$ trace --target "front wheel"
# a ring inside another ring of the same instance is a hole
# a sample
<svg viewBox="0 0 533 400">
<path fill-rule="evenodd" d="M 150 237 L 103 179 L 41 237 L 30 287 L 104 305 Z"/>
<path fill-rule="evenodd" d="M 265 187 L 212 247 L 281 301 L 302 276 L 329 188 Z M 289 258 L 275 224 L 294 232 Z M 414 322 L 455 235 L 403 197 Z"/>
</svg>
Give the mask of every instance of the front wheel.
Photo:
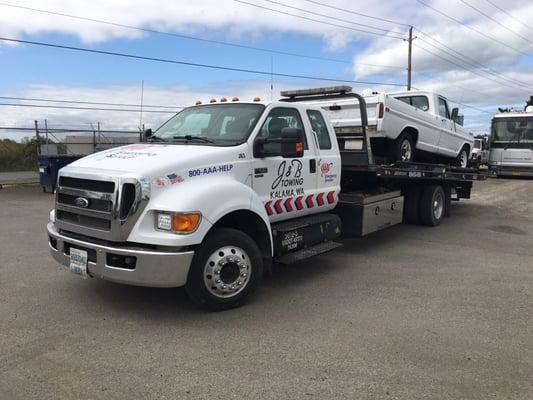
<svg viewBox="0 0 533 400">
<path fill-rule="evenodd" d="M 262 276 L 263 264 L 260 250 L 255 242 L 249 236 L 242 232 L 231 228 L 219 228 L 210 233 L 204 242 L 195 253 L 186 286 L 186 290 L 190 298 L 199 306 L 215 311 L 225 310 L 241 305 L 250 294 L 254 291 Z"/>
<path fill-rule="evenodd" d="M 462 168 L 467 168 L 468 164 L 468 151 L 466 147 L 463 147 L 454 161 L 454 166 Z"/>
</svg>

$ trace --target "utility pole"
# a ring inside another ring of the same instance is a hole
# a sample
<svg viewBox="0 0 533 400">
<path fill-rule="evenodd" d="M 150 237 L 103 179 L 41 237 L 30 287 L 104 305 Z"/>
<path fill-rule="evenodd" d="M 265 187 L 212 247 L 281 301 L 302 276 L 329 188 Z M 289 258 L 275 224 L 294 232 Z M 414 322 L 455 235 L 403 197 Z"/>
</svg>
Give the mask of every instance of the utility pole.
<svg viewBox="0 0 533 400">
<path fill-rule="evenodd" d="M 407 90 L 409 91 L 411 90 L 412 74 L 412 49 L 413 33 L 413 29 L 412 25 L 409 29 L 408 48 L 408 58 L 407 79 Z"/>
</svg>

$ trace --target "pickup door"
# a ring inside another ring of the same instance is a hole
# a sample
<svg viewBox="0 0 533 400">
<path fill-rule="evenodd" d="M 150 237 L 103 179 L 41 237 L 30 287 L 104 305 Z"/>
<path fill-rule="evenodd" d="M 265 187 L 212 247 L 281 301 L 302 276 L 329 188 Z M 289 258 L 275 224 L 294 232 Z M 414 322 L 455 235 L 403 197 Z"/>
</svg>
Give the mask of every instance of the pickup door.
<svg viewBox="0 0 533 400">
<path fill-rule="evenodd" d="M 327 188 L 334 188 L 328 191 L 335 191 L 338 184 L 339 173 L 335 173 L 328 151 L 336 158 L 336 164 L 339 164 L 336 143 L 332 143 L 329 134 L 330 150 L 325 150 L 322 158 L 317 145 L 321 139 L 327 148 L 327 138 L 318 139 L 309 121 L 311 117 L 318 134 L 328 133 L 327 126 L 320 111 L 310 111 L 309 115 L 303 110 L 288 105 L 283 107 L 277 106 L 271 109 L 255 137 L 274 138 L 280 138 L 284 127 L 300 128 L 304 131 L 306 141 L 304 149 L 304 156 L 300 158 L 284 158 L 280 157 L 281 147 L 278 143 L 267 143 L 264 148 L 267 154 L 262 158 L 254 158 L 253 167 L 253 189 L 259 195 L 272 222 L 283 220 L 323 211 L 334 206 L 334 193 L 328 198 Z M 326 179 L 330 180 L 327 185 L 324 183 Z M 319 179 L 322 183 L 319 188 Z"/>
<path fill-rule="evenodd" d="M 439 144 L 439 153 L 440 153 L 448 157 L 455 157 L 459 152 L 463 142 L 460 134 L 456 132 L 456 124 L 451 119 L 451 112 L 446 99 L 439 96 L 437 102 L 437 110 L 439 117 L 441 129 Z"/>
</svg>

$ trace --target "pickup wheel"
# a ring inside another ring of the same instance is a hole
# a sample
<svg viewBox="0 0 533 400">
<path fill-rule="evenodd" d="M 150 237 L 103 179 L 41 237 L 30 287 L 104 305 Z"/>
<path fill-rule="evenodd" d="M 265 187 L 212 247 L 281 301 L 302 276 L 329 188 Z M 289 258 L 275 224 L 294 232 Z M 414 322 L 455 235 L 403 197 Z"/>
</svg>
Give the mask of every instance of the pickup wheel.
<svg viewBox="0 0 533 400">
<path fill-rule="evenodd" d="M 392 143 L 391 150 L 391 157 L 393 162 L 409 162 L 413 161 L 414 157 L 415 149 L 414 141 L 412 137 L 408 132 L 404 132 Z"/>
<path fill-rule="evenodd" d="M 446 212 L 446 195 L 442 186 L 438 185 L 429 185 L 424 188 L 420 200 L 420 220 L 423 225 L 430 226 L 438 226 L 442 221 Z"/>
<path fill-rule="evenodd" d="M 456 158 L 455 159 L 453 163 L 454 166 L 462 168 L 467 168 L 469 163 L 468 156 L 468 149 L 465 145 L 463 147 Z"/>
<path fill-rule="evenodd" d="M 210 233 L 202 245 L 196 250 L 187 281 L 186 290 L 190 298 L 198 305 L 209 310 L 218 311 L 234 308 L 242 304 L 257 286 L 262 276 L 263 264 L 260 250 L 252 238 L 240 231 L 229 228 L 219 228 Z"/>
</svg>

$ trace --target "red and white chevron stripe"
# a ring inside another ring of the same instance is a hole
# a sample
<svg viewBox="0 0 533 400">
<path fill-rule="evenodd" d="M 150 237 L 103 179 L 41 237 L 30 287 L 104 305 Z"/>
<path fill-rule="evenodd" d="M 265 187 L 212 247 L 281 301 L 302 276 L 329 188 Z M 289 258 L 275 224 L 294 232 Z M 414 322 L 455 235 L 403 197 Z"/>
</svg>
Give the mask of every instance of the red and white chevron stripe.
<svg viewBox="0 0 533 400">
<path fill-rule="evenodd" d="M 336 202 L 336 191 L 331 191 L 329 192 L 322 192 L 305 196 L 290 197 L 282 199 L 270 200 L 265 203 L 265 209 L 268 216 L 276 214 L 290 213 L 290 212 L 319 207 L 326 205 L 333 204 Z"/>
</svg>

